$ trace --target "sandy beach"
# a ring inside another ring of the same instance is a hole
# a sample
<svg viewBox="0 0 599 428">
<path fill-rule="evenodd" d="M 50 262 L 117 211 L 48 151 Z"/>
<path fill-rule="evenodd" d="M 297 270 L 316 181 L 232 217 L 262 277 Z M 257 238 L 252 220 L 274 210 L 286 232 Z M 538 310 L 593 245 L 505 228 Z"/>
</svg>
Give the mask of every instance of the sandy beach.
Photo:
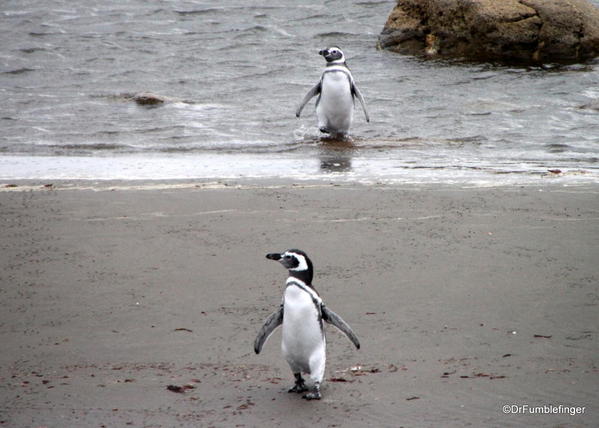
<svg viewBox="0 0 599 428">
<path fill-rule="evenodd" d="M 236 426 L 459 427 L 594 427 L 598 425 L 599 190 L 598 185 L 467 188 L 445 185 L 363 185 L 310 182 L 295 184 L 275 180 L 243 183 L 52 183 L 20 183 L 0 190 L 0 300 L 0 427 L 232 427 Z M 262 321 L 279 305 L 286 275 L 282 267 L 264 258 L 265 253 L 298 247 L 309 254 L 315 265 L 315 285 L 326 303 L 351 325 L 363 344 L 357 352 L 340 332 L 327 327 L 328 360 L 322 401 L 309 402 L 286 392 L 294 380 L 280 353 L 280 331 L 276 332 L 258 356 L 251 347 Z M 553 406 L 550 414 L 532 413 L 537 406 Z"/>
</svg>

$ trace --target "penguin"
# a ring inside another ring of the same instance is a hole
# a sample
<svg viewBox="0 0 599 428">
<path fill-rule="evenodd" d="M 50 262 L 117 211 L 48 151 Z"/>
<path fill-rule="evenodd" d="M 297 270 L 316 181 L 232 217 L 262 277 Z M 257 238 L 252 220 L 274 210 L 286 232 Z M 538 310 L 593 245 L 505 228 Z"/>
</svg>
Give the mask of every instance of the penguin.
<svg viewBox="0 0 599 428">
<path fill-rule="evenodd" d="M 359 350 L 360 343 L 357 337 L 348 324 L 338 315 L 326 307 L 312 284 L 313 274 L 313 265 L 305 252 L 295 249 L 289 249 L 282 253 L 270 253 L 265 256 L 270 260 L 279 261 L 289 272 L 282 302 L 279 308 L 266 319 L 254 342 L 254 349 L 256 354 L 260 353 L 264 344 L 278 326 L 282 325 L 282 353 L 290 367 L 295 379 L 295 385 L 287 392 L 294 393 L 301 393 L 308 392 L 302 397 L 308 400 L 321 399 L 320 386 L 323 380 L 326 360 L 326 342 L 323 321 L 333 325 L 343 332 Z M 301 374 L 308 374 L 311 382 L 310 389 Z"/>
<path fill-rule="evenodd" d="M 343 137 L 347 135 L 353 120 L 354 99 L 357 98 L 361 105 L 367 122 L 370 120 L 363 97 L 355 82 L 346 62 L 344 54 L 339 47 L 335 46 L 318 51 L 326 59 L 327 65 L 321 76 L 320 80 L 306 95 L 296 111 L 296 117 L 300 117 L 301 112 L 310 99 L 317 95 L 316 110 L 318 121 L 318 126 L 321 132 L 330 134 L 334 137 Z"/>
</svg>

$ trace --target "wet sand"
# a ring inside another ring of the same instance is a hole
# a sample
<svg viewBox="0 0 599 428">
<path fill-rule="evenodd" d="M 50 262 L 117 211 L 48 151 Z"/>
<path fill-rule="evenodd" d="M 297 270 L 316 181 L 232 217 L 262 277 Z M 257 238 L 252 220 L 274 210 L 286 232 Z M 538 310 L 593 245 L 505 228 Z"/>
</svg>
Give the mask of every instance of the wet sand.
<svg viewBox="0 0 599 428">
<path fill-rule="evenodd" d="M 23 183 L 0 192 L 0 301 L 0 427 L 32 427 L 317 426 L 437 427 L 442 426 L 507 426 L 590 427 L 599 425 L 598 382 L 599 186 L 464 188 L 448 186 L 375 186 L 305 183 L 300 185 L 271 181 L 234 185 L 207 184 L 63 183 L 43 189 L 39 183 Z M 263 255 L 293 247 L 305 250 L 315 262 L 315 284 L 325 302 L 354 328 L 363 345 L 357 352 L 342 334 L 328 327 L 328 360 L 323 401 L 307 402 L 286 392 L 293 379 L 280 354 L 280 330 L 270 339 L 261 355 L 254 355 L 251 344 L 265 317 L 279 305 L 286 272 Z M 585 407 L 581 414 L 503 414 L 503 405 Z M 182 387 L 180 393 L 167 390 L 167 385 Z"/>
</svg>

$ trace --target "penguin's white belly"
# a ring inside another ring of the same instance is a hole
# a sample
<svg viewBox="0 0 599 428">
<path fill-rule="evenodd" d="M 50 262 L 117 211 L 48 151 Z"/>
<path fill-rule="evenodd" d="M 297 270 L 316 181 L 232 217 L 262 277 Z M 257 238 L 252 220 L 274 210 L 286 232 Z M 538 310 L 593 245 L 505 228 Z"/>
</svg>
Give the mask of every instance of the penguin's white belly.
<svg viewBox="0 0 599 428">
<path fill-rule="evenodd" d="M 349 130 L 353 117 L 353 98 L 351 94 L 350 82 L 346 73 L 340 71 L 338 72 L 326 72 L 322 80 L 321 95 L 316 110 L 319 123 L 319 127 L 326 127 L 330 132 L 345 133 Z"/>
<path fill-rule="evenodd" d="M 325 342 L 324 335 L 321 329 L 318 312 L 311 297 L 307 292 L 296 286 L 288 286 L 285 291 L 284 302 L 284 316 L 282 328 L 282 352 L 294 373 L 300 372 L 310 373 L 311 359 L 314 364 L 314 358 L 324 358 Z"/>
</svg>

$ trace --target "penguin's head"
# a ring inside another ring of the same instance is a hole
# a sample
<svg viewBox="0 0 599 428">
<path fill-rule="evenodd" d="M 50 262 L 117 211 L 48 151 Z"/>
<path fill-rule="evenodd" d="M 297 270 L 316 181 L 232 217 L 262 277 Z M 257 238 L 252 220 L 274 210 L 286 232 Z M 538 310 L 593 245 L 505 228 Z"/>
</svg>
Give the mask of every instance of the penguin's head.
<svg viewBox="0 0 599 428">
<path fill-rule="evenodd" d="M 289 249 L 282 253 L 270 253 L 266 255 L 267 259 L 278 261 L 288 270 L 290 275 L 299 278 L 307 284 L 311 284 L 313 273 L 313 266 L 311 261 L 305 252 L 295 249 Z"/>
<path fill-rule="evenodd" d="M 327 63 L 341 64 L 345 62 L 345 58 L 343 53 L 341 49 L 337 46 L 333 46 L 319 51 L 319 55 L 322 55 L 326 59 Z"/>
</svg>

